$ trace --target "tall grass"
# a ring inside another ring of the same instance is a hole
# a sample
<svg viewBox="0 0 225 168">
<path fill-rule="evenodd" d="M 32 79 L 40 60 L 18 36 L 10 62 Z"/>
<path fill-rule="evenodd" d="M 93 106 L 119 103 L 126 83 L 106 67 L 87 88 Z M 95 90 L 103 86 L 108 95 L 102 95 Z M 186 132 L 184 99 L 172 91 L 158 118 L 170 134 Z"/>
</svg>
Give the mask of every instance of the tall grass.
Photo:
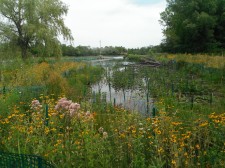
<svg viewBox="0 0 225 168">
<path fill-rule="evenodd" d="M 136 112 L 131 112 L 118 106 L 114 106 L 102 100 L 101 94 L 96 96 L 96 102 L 90 101 L 90 86 L 101 79 L 103 72 L 102 68 L 89 66 L 82 63 L 49 63 L 45 62 L 25 64 L 21 62 L 20 66 L 1 68 L 1 87 L 7 90 L 0 92 L 0 149 L 8 152 L 32 154 L 39 155 L 52 162 L 55 167 L 138 167 L 148 168 L 153 167 L 225 167 L 224 159 L 225 155 L 225 144 L 224 140 L 225 124 L 224 102 L 221 93 L 225 92 L 223 84 L 216 76 L 221 76 L 221 71 L 208 68 L 202 68 L 195 64 L 187 64 L 183 63 L 171 65 L 170 70 L 166 67 L 161 69 L 143 69 L 133 71 L 125 75 L 118 71 L 114 72 L 114 78 L 119 75 L 119 79 L 110 79 L 119 89 L 122 87 L 133 88 L 134 83 L 143 88 L 149 87 L 150 93 L 154 98 L 157 109 L 156 116 L 151 118 Z M 207 99 L 202 102 L 192 101 L 191 97 L 199 94 L 202 90 L 207 93 L 199 96 Z M 140 84 L 143 76 L 149 81 L 149 85 Z M 41 86 L 33 93 L 34 86 Z M 174 73 L 177 68 L 180 73 Z M 133 79 L 133 72 L 136 74 Z M 127 78 L 132 76 L 131 80 Z"/>
<path fill-rule="evenodd" d="M 202 64 L 208 67 L 217 68 L 224 68 L 225 66 L 225 57 L 223 56 L 218 56 L 200 55 L 183 54 L 169 54 L 167 55 L 163 55 L 159 56 L 161 59 L 166 58 L 171 60 L 175 60 L 179 62 L 184 61 L 182 62 L 197 63 Z"/>
</svg>

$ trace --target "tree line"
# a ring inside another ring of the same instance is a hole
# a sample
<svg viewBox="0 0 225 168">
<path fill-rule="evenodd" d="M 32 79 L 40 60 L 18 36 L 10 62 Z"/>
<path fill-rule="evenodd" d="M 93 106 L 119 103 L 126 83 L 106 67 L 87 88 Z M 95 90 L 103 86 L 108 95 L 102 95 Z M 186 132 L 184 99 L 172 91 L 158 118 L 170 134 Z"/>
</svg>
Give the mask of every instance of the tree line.
<svg viewBox="0 0 225 168">
<path fill-rule="evenodd" d="M 75 47 L 71 45 L 62 44 L 61 46 L 62 48 L 62 55 L 65 56 L 96 56 L 101 55 L 112 56 L 125 55 L 129 54 L 136 55 L 148 55 L 153 53 L 154 52 L 159 52 L 159 47 L 157 46 L 152 46 L 137 48 L 127 48 L 120 46 L 112 47 L 114 46 L 108 46 L 102 47 L 92 48 L 89 46 L 79 46 Z"/>
<path fill-rule="evenodd" d="M 78 45 L 80 46 L 75 47 L 71 45 L 62 44 L 61 46 L 62 48 L 62 52 L 63 56 L 90 56 L 107 55 L 124 55 L 127 51 L 127 49 L 126 48 L 121 46 L 119 47 L 108 46 L 99 48 L 100 47 L 94 48 L 89 47 L 91 46 L 84 46 Z"/>
</svg>

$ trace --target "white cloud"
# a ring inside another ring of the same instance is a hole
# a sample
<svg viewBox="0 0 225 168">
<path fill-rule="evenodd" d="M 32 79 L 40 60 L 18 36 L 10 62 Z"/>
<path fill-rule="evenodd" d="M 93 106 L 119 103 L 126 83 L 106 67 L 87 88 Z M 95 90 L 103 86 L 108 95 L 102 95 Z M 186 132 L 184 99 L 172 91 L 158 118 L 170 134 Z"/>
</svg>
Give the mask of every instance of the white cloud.
<svg viewBox="0 0 225 168">
<path fill-rule="evenodd" d="M 161 27 L 158 21 L 160 18 L 160 14 L 165 8 L 166 4 L 164 1 L 154 4 L 145 5 L 145 6 L 132 3 L 131 0 L 69 0 L 63 0 L 63 2 L 69 5 L 69 11 L 66 17 L 65 21 L 66 25 L 70 28 L 74 37 L 74 45 L 84 45 L 88 46 L 95 47 L 99 46 L 99 41 L 102 40 L 102 46 L 123 46 L 129 48 L 134 48 L 139 47 L 159 44 L 162 39 Z"/>
</svg>

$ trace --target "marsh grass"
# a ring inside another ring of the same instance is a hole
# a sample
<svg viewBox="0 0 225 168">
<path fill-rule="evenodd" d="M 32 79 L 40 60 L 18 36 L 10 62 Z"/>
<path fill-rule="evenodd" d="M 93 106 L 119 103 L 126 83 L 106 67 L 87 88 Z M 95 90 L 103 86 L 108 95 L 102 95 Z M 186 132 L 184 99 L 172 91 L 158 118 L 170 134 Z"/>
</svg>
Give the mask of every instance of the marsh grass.
<svg viewBox="0 0 225 168">
<path fill-rule="evenodd" d="M 193 63 L 202 64 L 208 67 L 215 68 L 219 68 L 221 69 L 225 67 L 225 57 L 223 56 L 211 55 L 205 55 L 197 54 L 199 55 L 183 54 L 169 54 L 167 55 L 163 55 L 159 56 L 159 59 L 166 60 L 164 59 L 175 60 L 179 62 L 184 62 Z"/>
<path fill-rule="evenodd" d="M 102 68 L 89 66 L 82 63 L 70 63 L 66 62 L 52 63 L 43 62 L 23 64 L 7 67 L 1 67 L 1 87 L 5 86 L 10 89 L 0 94 L 0 149 L 7 152 L 33 154 L 39 155 L 52 162 L 55 167 L 132 167 L 185 167 L 189 168 L 196 167 L 224 167 L 225 147 L 225 135 L 224 86 L 220 80 L 221 71 L 207 68 L 199 69 L 199 65 L 181 63 L 180 65 L 172 64 L 170 69 L 166 68 L 142 69 L 135 72 L 135 78 L 143 91 L 148 86 L 151 94 L 154 98 L 157 109 L 156 117 L 150 117 L 136 112 L 132 112 L 121 107 L 108 103 L 103 99 L 101 94 L 97 95 L 95 102 L 90 100 L 91 94 L 89 86 L 100 80 L 104 72 Z M 78 102 L 81 107 L 73 116 L 68 108 L 55 108 L 59 101 L 63 97 L 71 98 L 71 103 Z M 33 86 L 41 86 L 45 89 L 33 92 L 26 89 L 21 92 L 16 87 L 30 87 Z M 126 79 L 120 87 L 133 88 L 135 81 Z M 200 102 L 190 100 L 192 95 L 207 99 Z M 149 81 L 149 85 L 141 84 L 143 76 Z M 133 70 L 131 67 L 131 71 L 126 77 L 132 77 Z M 40 102 L 34 109 L 34 102 Z M 116 74 L 122 75 L 118 71 Z M 175 73 L 178 68 L 179 72 Z"/>
</svg>

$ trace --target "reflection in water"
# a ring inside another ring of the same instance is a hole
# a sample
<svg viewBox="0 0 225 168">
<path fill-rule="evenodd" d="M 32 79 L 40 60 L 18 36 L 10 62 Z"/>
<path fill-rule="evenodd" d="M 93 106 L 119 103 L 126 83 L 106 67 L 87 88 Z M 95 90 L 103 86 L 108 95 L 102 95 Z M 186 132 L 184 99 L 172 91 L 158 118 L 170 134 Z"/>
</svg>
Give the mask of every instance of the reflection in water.
<svg viewBox="0 0 225 168">
<path fill-rule="evenodd" d="M 102 80 L 97 84 L 92 86 L 92 91 L 94 94 L 98 93 L 105 94 L 106 96 L 106 101 L 133 111 L 137 111 L 145 114 L 149 112 L 152 107 L 153 104 L 152 99 L 149 98 L 149 94 L 146 90 L 140 89 L 139 88 L 135 86 L 135 87 L 126 88 L 126 86 L 116 87 L 114 86 L 122 81 L 120 80 L 124 80 L 125 76 L 123 76 L 123 74 L 127 74 L 126 70 L 128 65 L 133 64 L 130 62 L 125 61 L 124 62 L 123 57 L 113 57 L 113 58 L 105 60 L 101 60 L 92 62 L 93 65 L 100 65 L 105 68 L 106 72 Z M 116 72 L 121 72 L 122 76 L 115 76 Z M 142 79 L 141 81 L 137 81 L 137 84 L 140 84 L 140 82 L 144 83 L 146 81 Z M 133 74 L 133 79 L 134 81 L 135 77 Z M 117 78 L 115 84 L 115 79 L 112 78 Z M 114 80 L 114 84 L 113 86 L 113 82 Z M 148 84 L 144 84 L 145 86 Z"/>
</svg>

